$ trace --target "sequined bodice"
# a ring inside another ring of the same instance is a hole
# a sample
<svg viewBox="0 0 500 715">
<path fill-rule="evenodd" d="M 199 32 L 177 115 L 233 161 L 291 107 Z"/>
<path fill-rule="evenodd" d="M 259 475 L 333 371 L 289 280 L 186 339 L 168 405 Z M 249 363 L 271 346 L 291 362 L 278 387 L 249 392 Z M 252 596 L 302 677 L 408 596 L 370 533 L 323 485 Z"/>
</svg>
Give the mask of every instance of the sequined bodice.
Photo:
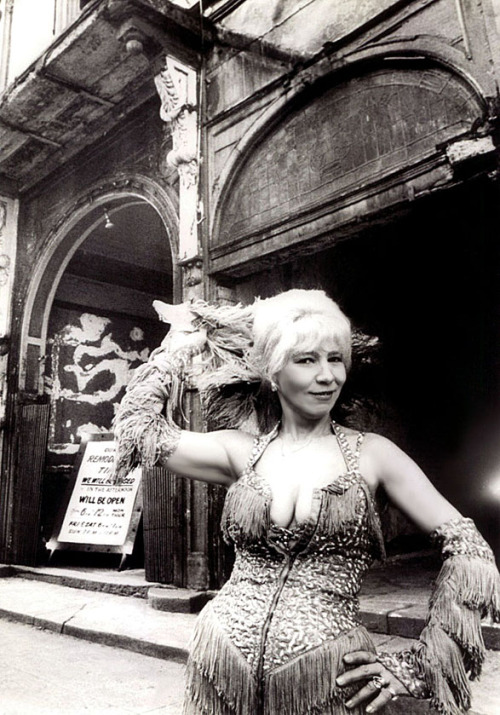
<svg viewBox="0 0 500 715">
<path fill-rule="evenodd" d="M 347 465 L 347 472 L 334 477 L 326 487 L 313 489 L 311 513 L 307 520 L 291 528 L 276 526 L 270 519 L 271 490 L 266 480 L 255 468 L 255 464 L 276 434 L 277 430 L 256 440 L 250 460 L 239 480 L 228 491 L 222 522 L 225 538 L 235 544 L 236 562 L 230 579 L 221 591 L 213 606 L 235 643 L 255 669 L 265 672 L 359 624 L 358 594 L 363 576 L 375 556 L 379 556 L 382 550 L 379 519 L 369 489 L 358 471 L 359 451 L 363 436 L 359 436 L 355 453 L 351 450 L 343 433 L 335 424 L 334 429 Z"/>
<path fill-rule="evenodd" d="M 333 426 L 348 466 L 346 473 L 313 492 L 311 515 L 305 522 L 289 529 L 277 526 L 270 521 L 271 489 L 254 466 L 274 434 L 257 439 L 248 465 L 238 482 L 228 490 L 223 517 L 224 536 L 235 544 L 236 558 L 233 574 L 217 596 L 202 612 L 196 628 L 188 667 L 187 694 L 183 715 L 366 715 L 365 705 L 346 706 L 359 686 L 338 687 L 337 676 L 346 670 L 344 655 L 354 651 L 375 651 L 374 644 L 359 618 L 358 594 L 362 579 L 373 558 L 384 554 L 378 514 L 369 490 L 358 470 L 358 454 L 352 453 L 343 434 Z M 387 653 L 382 661 L 418 697 L 432 696 L 432 703 L 441 713 L 467 710 L 470 698 L 466 684 L 466 672 L 460 658 L 459 644 L 467 667 L 480 668 L 483 647 L 479 621 L 480 611 L 489 612 L 500 620 L 498 607 L 500 587 L 493 554 L 470 521 L 461 519 L 436 531 L 438 538 L 447 540 L 442 550 L 446 560 L 438 580 L 428 621 L 417 650 L 403 652 L 401 661 Z M 446 664 L 437 670 L 435 663 Z"/>
</svg>

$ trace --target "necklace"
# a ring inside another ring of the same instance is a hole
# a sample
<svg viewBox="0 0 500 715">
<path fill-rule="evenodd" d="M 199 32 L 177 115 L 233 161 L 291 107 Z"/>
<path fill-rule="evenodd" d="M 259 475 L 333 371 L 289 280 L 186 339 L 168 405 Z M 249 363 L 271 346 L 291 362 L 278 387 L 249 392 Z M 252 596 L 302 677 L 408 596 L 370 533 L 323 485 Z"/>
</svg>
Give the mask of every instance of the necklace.
<svg viewBox="0 0 500 715">
<path fill-rule="evenodd" d="M 294 447 L 290 446 L 285 449 L 286 445 L 284 438 L 280 435 L 280 447 L 281 455 L 284 459 L 302 450 L 314 442 L 322 439 L 331 435 L 323 435 L 315 437 L 311 436 L 302 442 L 297 446 Z M 293 444 L 293 442 L 290 443 Z"/>
</svg>

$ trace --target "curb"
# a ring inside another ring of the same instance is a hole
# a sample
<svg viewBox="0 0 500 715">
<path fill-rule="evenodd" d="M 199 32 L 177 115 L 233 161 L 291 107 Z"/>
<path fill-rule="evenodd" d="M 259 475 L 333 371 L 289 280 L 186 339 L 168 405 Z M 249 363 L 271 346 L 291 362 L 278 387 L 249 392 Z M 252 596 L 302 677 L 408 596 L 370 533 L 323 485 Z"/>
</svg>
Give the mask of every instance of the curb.
<svg viewBox="0 0 500 715">
<path fill-rule="evenodd" d="M 144 655 L 180 663 L 186 663 L 189 649 L 176 646 L 154 642 L 119 634 L 85 628 L 67 623 L 62 623 L 46 618 L 35 616 L 0 608 L 0 619 L 19 623 L 59 634 L 66 635 L 90 642 L 132 651 Z"/>
</svg>

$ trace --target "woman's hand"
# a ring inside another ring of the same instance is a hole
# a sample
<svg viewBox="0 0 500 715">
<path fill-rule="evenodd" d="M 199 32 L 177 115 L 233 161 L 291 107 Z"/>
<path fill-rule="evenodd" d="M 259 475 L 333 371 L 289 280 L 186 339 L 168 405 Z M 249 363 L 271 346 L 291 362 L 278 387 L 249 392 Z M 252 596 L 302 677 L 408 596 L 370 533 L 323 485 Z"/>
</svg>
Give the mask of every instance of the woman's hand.
<svg viewBox="0 0 500 715">
<path fill-rule="evenodd" d="M 202 328 L 195 330 L 180 330 L 176 328 L 172 328 L 162 342 L 162 347 L 167 349 L 169 354 L 182 353 L 188 353 L 192 355 L 200 354 L 203 350 L 205 346 L 207 338 L 206 330 Z"/>
<path fill-rule="evenodd" d="M 366 651 L 354 651 L 344 656 L 344 662 L 349 669 L 337 678 L 336 682 L 341 687 L 360 684 L 360 688 L 355 695 L 350 698 L 345 705 L 350 709 L 363 703 L 367 703 L 366 712 L 371 713 L 379 711 L 386 705 L 400 695 L 409 695 L 403 684 L 388 670 L 382 664 L 378 662 L 374 653 Z"/>
</svg>

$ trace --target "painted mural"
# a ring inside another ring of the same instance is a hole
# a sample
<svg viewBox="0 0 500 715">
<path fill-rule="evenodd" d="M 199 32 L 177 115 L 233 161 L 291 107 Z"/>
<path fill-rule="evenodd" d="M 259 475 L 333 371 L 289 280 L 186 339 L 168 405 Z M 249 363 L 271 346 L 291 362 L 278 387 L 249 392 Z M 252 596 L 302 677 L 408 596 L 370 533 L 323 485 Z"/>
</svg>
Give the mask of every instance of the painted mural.
<svg viewBox="0 0 500 715">
<path fill-rule="evenodd" d="M 55 305 L 53 309 L 49 329 L 46 388 L 51 400 L 51 419 L 49 441 L 50 452 L 69 455 L 77 451 L 82 433 L 87 432 L 110 432 L 115 411 L 135 368 L 147 360 L 151 352 L 161 341 L 165 333 L 165 326 L 125 316 L 97 314 L 67 307 Z"/>
</svg>

